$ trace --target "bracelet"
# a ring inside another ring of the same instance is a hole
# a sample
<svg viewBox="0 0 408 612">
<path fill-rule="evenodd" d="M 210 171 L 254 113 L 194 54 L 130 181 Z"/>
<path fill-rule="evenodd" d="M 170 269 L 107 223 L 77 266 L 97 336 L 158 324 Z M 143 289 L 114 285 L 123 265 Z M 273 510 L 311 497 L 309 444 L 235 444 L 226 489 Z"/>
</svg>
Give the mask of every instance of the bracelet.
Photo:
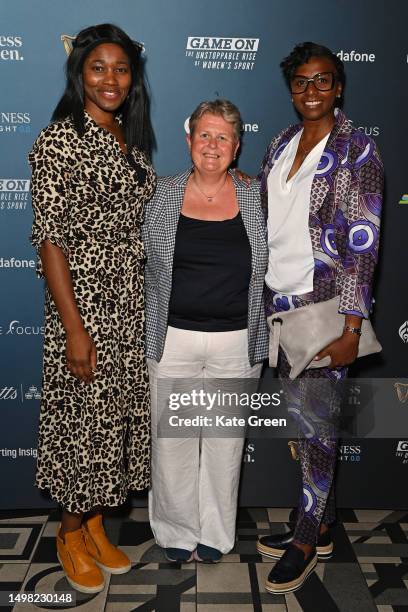
<svg viewBox="0 0 408 612">
<path fill-rule="evenodd" d="M 360 328 L 352 327 L 348 325 L 345 325 L 344 327 L 344 331 L 348 331 L 359 336 L 361 336 L 362 333 Z"/>
</svg>

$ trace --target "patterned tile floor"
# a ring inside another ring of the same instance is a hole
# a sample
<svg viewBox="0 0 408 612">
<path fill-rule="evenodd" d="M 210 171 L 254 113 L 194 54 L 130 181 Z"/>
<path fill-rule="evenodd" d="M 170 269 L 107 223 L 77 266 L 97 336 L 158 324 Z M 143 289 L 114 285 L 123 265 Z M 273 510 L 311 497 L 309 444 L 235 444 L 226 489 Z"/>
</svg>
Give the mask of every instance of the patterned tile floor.
<svg viewBox="0 0 408 612">
<path fill-rule="evenodd" d="M 273 564 L 256 554 L 255 543 L 258 535 L 281 531 L 287 527 L 290 513 L 288 509 L 241 509 L 238 518 L 237 543 L 235 549 L 217 565 L 189 564 L 169 564 L 153 542 L 145 508 L 134 508 L 124 517 L 108 517 L 105 523 L 111 539 L 126 551 L 133 563 L 132 569 L 127 575 L 107 577 L 105 591 L 93 596 L 77 594 L 76 608 L 84 612 L 152 612 L 231 612 L 235 611 L 274 612 L 372 612 L 408 612 L 408 511 L 340 510 L 338 524 L 332 529 L 336 555 L 329 561 L 321 562 L 300 591 L 284 596 L 273 596 L 264 591 L 264 581 Z M 54 536 L 59 518 L 56 512 L 40 514 L 36 512 L 7 513 L 2 511 L 0 517 L 0 611 L 30 612 L 53 609 L 51 605 L 17 604 L 13 607 L 6 604 L 8 592 L 58 593 L 70 590 L 56 559 Z"/>
</svg>

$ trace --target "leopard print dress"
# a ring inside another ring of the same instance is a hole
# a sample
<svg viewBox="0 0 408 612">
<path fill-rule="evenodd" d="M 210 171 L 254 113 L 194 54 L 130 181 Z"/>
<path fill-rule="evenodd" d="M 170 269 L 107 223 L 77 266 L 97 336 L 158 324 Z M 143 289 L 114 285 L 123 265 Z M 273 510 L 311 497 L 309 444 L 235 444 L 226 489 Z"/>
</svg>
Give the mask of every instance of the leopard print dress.
<svg viewBox="0 0 408 612">
<path fill-rule="evenodd" d="M 60 247 L 66 256 L 71 273 L 75 298 L 85 327 L 95 342 L 97 353 L 97 366 L 94 383 L 87 385 L 75 378 L 67 369 L 65 354 L 65 333 L 50 292 L 45 290 L 45 328 L 43 370 L 43 390 L 40 417 L 36 485 L 45 490 L 69 512 L 85 512 L 96 506 L 116 506 L 123 503 L 130 489 L 139 490 L 149 487 L 150 467 L 150 418 L 148 376 L 144 359 L 144 303 L 143 280 L 144 252 L 139 233 L 147 200 L 153 195 L 156 175 L 145 157 L 136 147 L 127 158 L 114 136 L 100 127 L 85 113 L 85 135 L 80 139 L 70 118 L 49 125 L 38 137 L 29 156 L 32 173 L 32 195 L 34 218 L 31 240 L 37 251 L 46 238 Z M 38 256 L 37 273 L 42 276 L 41 262 Z"/>
</svg>

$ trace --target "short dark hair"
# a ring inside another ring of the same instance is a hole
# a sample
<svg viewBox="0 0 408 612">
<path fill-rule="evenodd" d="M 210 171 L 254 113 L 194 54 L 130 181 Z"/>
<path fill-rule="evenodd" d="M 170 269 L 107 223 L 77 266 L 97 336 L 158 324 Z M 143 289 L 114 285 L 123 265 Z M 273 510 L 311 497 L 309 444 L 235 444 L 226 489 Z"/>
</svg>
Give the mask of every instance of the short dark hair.
<svg viewBox="0 0 408 612">
<path fill-rule="evenodd" d="M 319 44 L 311 42 L 304 42 L 296 45 L 289 55 L 283 59 L 280 65 L 284 77 L 288 87 L 299 66 L 307 62 L 313 57 L 325 57 L 331 60 L 335 67 L 338 80 L 344 88 L 345 82 L 345 76 L 344 65 L 341 59 L 328 48 Z"/>
<path fill-rule="evenodd" d="M 150 156 L 154 138 L 150 118 L 150 103 L 144 76 L 143 61 L 141 55 L 143 45 L 133 42 L 127 34 L 120 28 L 111 24 L 100 24 L 81 30 L 73 42 L 73 47 L 66 63 L 66 85 L 65 90 L 52 115 L 52 121 L 58 121 L 72 115 L 74 124 L 79 136 L 83 136 L 85 129 L 84 106 L 84 96 L 82 72 L 85 59 L 94 48 L 101 44 L 112 43 L 121 46 L 129 59 L 132 79 L 131 86 L 127 98 L 117 112 L 121 115 L 126 143 L 130 150 L 135 145 Z"/>
</svg>

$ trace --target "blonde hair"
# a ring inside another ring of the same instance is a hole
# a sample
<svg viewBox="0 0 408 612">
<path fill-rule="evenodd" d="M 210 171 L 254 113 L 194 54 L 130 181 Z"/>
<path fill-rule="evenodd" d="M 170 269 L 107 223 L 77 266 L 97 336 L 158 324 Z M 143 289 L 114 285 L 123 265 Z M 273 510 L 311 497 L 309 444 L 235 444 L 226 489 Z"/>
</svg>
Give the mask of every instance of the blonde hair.
<svg viewBox="0 0 408 612">
<path fill-rule="evenodd" d="M 190 116 L 189 125 L 190 135 L 192 136 L 196 127 L 196 125 L 199 120 L 204 114 L 209 113 L 214 115 L 221 116 L 224 120 L 232 125 L 237 142 L 238 140 L 239 142 L 242 131 L 242 119 L 238 108 L 233 103 L 228 100 L 222 99 L 217 99 L 213 101 L 204 101 L 199 104 Z"/>
</svg>

